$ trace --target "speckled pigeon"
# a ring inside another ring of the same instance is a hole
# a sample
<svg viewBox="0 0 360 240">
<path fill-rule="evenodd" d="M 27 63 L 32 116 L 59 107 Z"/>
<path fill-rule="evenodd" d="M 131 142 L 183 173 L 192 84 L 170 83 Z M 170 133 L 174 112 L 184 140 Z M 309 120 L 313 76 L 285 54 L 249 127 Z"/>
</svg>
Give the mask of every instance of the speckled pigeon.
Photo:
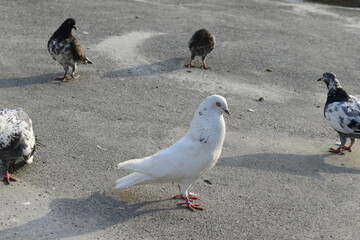
<svg viewBox="0 0 360 240">
<path fill-rule="evenodd" d="M 6 168 L 6 175 L 0 180 L 9 183 L 16 180 L 10 176 L 9 171 L 10 168 L 14 168 L 16 160 L 21 157 L 29 164 L 32 163 L 36 147 L 36 142 L 31 120 L 28 115 L 21 109 L 5 109 L 0 109 L 0 159 Z"/>
<path fill-rule="evenodd" d="M 77 64 L 93 64 L 85 55 L 84 51 L 79 42 L 72 34 L 72 29 L 76 29 L 76 23 L 74 19 L 68 18 L 55 32 L 49 40 L 48 43 L 48 50 L 53 59 L 59 62 L 63 66 L 65 73 L 63 77 L 58 77 L 55 79 L 65 81 L 75 78 L 77 78 L 80 76 L 74 76 L 77 69 Z M 67 75 L 70 71 L 70 66 L 72 69 L 70 76 Z"/>
<path fill-rule="evenodd" d="M 330 148 L 329 152 L 344 154 L 342 150 L 347 150 L 351 152 L 356 138 L 360 138 L 360 101 L 355 97 L 350 95 L 341 87 L 339 82 L 334 73 L 327 72 L 317 81 L 324 81 L 327 87 L 328 91 L 327 99 L 325 104 L 324 111 L 324 115 L 329 124 L 335 129 L 339 135 L 341 144 L 337 149 Z M 347 138 L 350 138 L 350 146 L 345 146 Z"/>
</svg>

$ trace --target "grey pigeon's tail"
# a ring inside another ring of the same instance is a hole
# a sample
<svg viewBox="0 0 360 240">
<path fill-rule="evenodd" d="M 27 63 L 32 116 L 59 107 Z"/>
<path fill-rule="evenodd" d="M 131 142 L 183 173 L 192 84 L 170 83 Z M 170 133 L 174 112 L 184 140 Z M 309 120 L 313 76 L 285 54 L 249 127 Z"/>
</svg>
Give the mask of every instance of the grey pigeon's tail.
<svg viewBox="0 0 360 240">
<path fill-rule="evenodd" d="M 139 173 L 134 173 L 130 174 L 117 180 L 116 179 L 116 184 L 115 188 L 119 189 L 120 188 L 124 188 L 132 186 L 132 185 L 143 184 L 151 182 L 152 178 L 153 177 Z"/>
<path fill-rule="evenodd" d="M 91 60 L 89 58 L 85 57 L 83 61 L 84 64 L 93 64 Z"/>
</svg>

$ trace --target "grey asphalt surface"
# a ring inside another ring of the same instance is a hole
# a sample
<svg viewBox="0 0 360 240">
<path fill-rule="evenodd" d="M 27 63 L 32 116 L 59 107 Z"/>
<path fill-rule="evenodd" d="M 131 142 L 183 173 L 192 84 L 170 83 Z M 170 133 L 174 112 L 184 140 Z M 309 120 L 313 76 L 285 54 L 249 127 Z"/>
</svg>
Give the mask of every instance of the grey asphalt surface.
<svg viewBox="0 0 360 240">
<path fill-rule="evenodd" d="M 287 2 L 274 0 L 176 1 L 159 0 L 117 1 L 80 0 L 76 1 L 2 1 L 0 3 L 0 93 L 1 107 L 22 107 L 32 118 L 36 135 L 45 146 L 38 149 L 33 164 L 23 166 L 13 176 L 19 180 L 11 185 L 0 184 L 0 239 L 257 239 L 358 239 L 360 234 L 360 146 L 355 144 L 354 151 L 343 156 L 334 155 L 327 152 L 338 140 L 337 134 L 325 122 L 322 109 L 326 98 L 326 85 L 316 81 L 325 71 L 332 71 L 338 76 L 342 86 L 352 94 L 360 97 L 359 72 L 359 51 L 360 19 L 359 10 L 304 3 Z M 177 193 L 177 187 L 171 184 L 137 186 L 122 190 L 113 190 L 115 180 L 129 173 L 115 168 L 118 162 L 150 155 L 172 144 L 185 134 L 198 104 L 209 94 L 220 94 L 227 98 L 232 115 L 226 118 L 227 132 L 222 155 L 217 165 L 194 184 L 191 190 L 201 199 L 196 202 L 208 210 L 192 212 L 175 204 L 179 201 L 170 198 Z M 46 45 L 51 35 L 68 16 L 77 19 L 78 32 L 74 32 L 94 65 L 79 65 L 80 79 L 64 83 L 52 79 L 63 74 L 62 67 L 49 56 Z M 217 37 L 217 46 L 207 59 L 207 64 L 213 69 L 183 68 L 190 56 L 187 43 L 192 33 L 201 28 L 208 28 Z M 256 101 L 261 96 L 265 101 Z"/>
</svg>

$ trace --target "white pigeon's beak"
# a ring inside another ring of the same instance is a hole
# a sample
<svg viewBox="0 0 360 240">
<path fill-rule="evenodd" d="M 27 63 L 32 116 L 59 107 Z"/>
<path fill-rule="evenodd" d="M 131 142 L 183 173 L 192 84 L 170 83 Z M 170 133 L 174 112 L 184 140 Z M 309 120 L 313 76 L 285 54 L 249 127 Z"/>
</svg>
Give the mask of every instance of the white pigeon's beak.
<svg viewBox="0 0 360 240">
<path fill-rule="evenodd" d="M 226 114 L 230 115 L 230 113 L 228 109 L 223 109 L 225 113 L 228 113 Z"/>
</svg>

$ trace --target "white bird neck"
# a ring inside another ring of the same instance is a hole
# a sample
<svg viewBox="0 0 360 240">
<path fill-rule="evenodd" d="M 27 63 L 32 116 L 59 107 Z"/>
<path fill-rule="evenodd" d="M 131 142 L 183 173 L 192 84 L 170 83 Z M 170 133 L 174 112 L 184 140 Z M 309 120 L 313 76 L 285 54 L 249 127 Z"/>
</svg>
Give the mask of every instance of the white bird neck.
<svg viewBox="0 0 360 240">
<path fill-rule="evenodd" d="M 187 134 L 189 136 L 194 140 L 198 140 L 211 146 L 214 144 L 222 147 L 223 142 L 225 137 L 225 122 L 222 114 L 221 114 L 215 110 L 208 109 L 205 111 L 199 111 L 199 108 L 195 113 L 189 130 Z"/>
</svg>

